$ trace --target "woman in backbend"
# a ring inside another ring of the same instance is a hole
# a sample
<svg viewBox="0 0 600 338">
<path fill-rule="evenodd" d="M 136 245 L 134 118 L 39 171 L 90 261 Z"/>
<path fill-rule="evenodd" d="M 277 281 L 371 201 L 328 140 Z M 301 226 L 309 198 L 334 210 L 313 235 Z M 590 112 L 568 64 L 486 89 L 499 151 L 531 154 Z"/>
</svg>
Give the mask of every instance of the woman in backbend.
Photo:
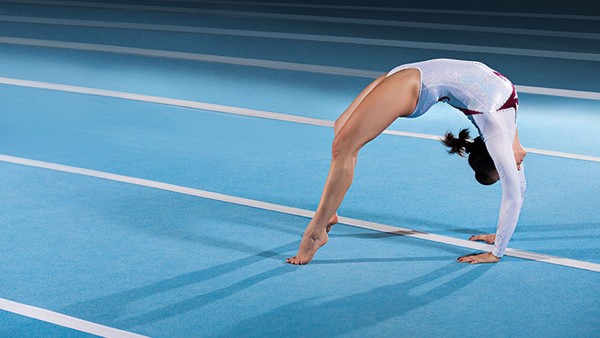
<svg viewBox="0 0 600 338">
<path fill-rule="evenodd" d="M 525 194 L 525 181 L 522 163 L 526 153 L 519 141 L 516 125 L 516 114 L 518 106 L 517 92 L 511 82 L 499 73 L 479 62 L 444 59 L 426 61 L 402 65 L 381 76 L 364 89 L 334 124 L 335 136 L 332 147 L 332 159 L 328 175 L 316 213 L 306 228 L 297 254 L 286 261 L 291 264 L 306 264 L 311 261 L 318 249 L 327 243 L 330 227 L 337 222 L 337 211 L 352 181 L 358 153 L 363 146 L 380 134 L 395 120 L 400 117 L 414 118 L 422 115 L 436 102 L 444 102 L 462 111 L 476 127 L 480 136 L 471 141 L 466 130 L 460 131 L 458 139 L 448 132 L 442 141 L 450 148 L 448 152 L 462 155 L 469 154 L 469 164 L 475 172 L 475 178 L 479 183 L 488 185 L 500 180 L 502 187 L 501 206 L 496 234 L 472 236 L 470 240 L 482 240 L 494 245 L 492 252 L 458 257 L 458 262 L 475 263 L 492 263 L 500 260 L 515 229 Z"/>
</svg>

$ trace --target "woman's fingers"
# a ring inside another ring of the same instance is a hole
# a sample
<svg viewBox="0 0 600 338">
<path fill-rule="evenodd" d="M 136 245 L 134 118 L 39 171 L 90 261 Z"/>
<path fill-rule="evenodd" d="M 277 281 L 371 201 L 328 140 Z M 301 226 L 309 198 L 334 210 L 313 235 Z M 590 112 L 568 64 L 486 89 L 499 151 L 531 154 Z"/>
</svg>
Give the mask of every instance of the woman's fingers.
<svg viewBox="0 0 600 338">
<path fill-rule="evenodd" d="M 474 254 L 463 256 L 458 258 L 457 261 L 463 263 L 475 264 L 486 263 L 495 263 L 499 261 L 501 259 L 491 254 L 493 253 L 483 253 L 481 254 Z"/>
<path fill-rule="evenodd" d="M 484 241 L 488 244 L 493 244 L 495 241 L 495 234 L 482 234 L 478 235 L 475 235 L 470 237 L 469 240 L 474 241 Z"/>
</svg>

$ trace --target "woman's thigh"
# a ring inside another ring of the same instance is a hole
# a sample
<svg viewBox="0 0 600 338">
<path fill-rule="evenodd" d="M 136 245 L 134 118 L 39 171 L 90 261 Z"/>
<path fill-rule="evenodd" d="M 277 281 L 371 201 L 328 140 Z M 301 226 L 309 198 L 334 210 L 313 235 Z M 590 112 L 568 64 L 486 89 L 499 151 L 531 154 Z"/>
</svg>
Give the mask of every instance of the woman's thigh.
<svg viewBox="0 0 600 338">
<path fill-rule="evenodd" d="M 407 69 L 384 79 L 371 90 L 358 105 L 339 132 L 336 138 L 339 145 L 344 147 L 344 149 L 355 153 L 367 143 L 383 132 L 393 121 L 399 117 L 404 117 L 410 115 L 413 111 L 417 103 L 420 80 L 418 71 L 413 69 Z"/>
</svg>

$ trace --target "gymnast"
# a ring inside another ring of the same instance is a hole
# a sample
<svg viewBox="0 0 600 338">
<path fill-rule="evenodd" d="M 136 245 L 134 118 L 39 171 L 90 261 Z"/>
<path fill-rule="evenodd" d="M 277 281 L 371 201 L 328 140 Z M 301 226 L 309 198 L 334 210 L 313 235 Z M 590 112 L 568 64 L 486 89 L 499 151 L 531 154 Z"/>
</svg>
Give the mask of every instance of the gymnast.
<svg viewBox="0 0 600 338">
<path fill-rule="evenodd" d="M 337 211 L 353 179 L 358 153 L 363 146 L 380 134 L 395 120 L 400 117 L 414 118 L 422 115 L 437 102 L 444 102 L 463 112 L 476 127 L 480 135 L 472 141 L 466 129 L 461 130 L 457 138 L 449 131 L 441 141 L 449 148 L 448 152 L 464 156 L 468 153 L 468 163 L 474 171 L 476 180 L 486 186 L 501 180 L 502 194 L 501 205 L 496 233 L 472 236 L 470 240 L 494 244 L 492 252 L 462 256 L 456 261 L 473 264 L 498 262 L 502 257 L 515 229 L 523 202 L 526 186 L 523 163 L 526 152 L 520 143 L 516 126 L 518 99 L 514 85 L 504 76 L 480 62 L 446 59 L 436 59 L 426 61 L 401 65 L 376 79 L 361 92 L 335 122 L 331 164 L 319 204 L 314 216 L 306 228 L 297 255 L 286 259 L 287 263 L 298 265 L 307 264 L 312 260 L 318 249 L 327 243 L 329 230 L 338 220 Z"/>
</svg>

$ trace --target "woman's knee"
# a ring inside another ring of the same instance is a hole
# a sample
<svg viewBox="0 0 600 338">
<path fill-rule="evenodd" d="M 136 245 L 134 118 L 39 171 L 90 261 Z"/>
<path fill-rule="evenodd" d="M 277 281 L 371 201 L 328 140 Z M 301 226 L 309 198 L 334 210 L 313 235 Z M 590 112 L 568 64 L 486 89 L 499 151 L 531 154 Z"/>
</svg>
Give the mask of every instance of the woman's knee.
<svg viewBox="0 0 600 338">
<path fill-rule="evenodd" d="M 343 122 L 341 121 L 342 117 L 341 115 L 334 123 L 333 126 L 334 130 L 334 134 L 336 135 L 340 132 L 339 131 L 343 125 Z"/>
<path fill-rule="evenodd" d="M 345 135 L 347 134 L 341 133 L 336 135 L 333 141 L 332 146 L 332 158 L 335 159 L 342 157 L 349 157 L 354 156 L 357 151 L 356 147 L 353 144 L 352 140 Z"/>
</svg>

